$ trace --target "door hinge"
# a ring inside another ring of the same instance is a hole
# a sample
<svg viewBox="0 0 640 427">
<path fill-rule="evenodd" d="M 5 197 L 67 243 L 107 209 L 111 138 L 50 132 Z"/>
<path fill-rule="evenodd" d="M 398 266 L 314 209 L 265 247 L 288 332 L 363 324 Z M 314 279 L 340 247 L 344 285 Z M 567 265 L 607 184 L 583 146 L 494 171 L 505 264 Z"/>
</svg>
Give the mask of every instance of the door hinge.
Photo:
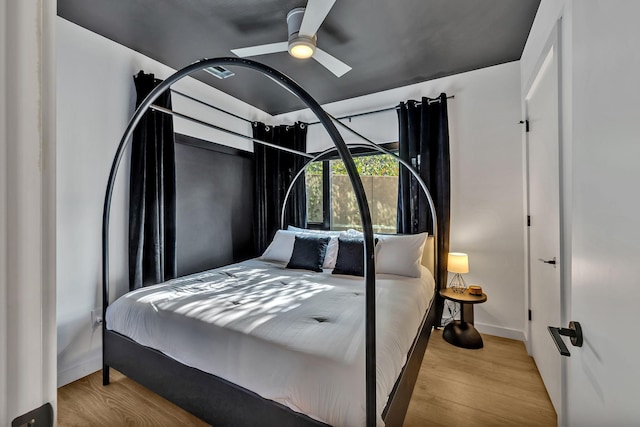
<svg viewBox="0 0 640 427">
<path fill-rule="evenodd" d="M 532 319 L 532 312 L 529 308 L 528 313 L 528 320 L 531 321 Z"/>
<path fill-rule="evenodd" d="M 530 215 L 527 215 L 527 226 L 530 227 L 531 225 L 531 219 Z"/>
<path fill-rule="evenodd" d="M 530 125 L 528 120 L 522 120 L 518 123 L 523 124 L 525 124 L 525 131 L 528 132 L 530 131 Z"/>
</svg>

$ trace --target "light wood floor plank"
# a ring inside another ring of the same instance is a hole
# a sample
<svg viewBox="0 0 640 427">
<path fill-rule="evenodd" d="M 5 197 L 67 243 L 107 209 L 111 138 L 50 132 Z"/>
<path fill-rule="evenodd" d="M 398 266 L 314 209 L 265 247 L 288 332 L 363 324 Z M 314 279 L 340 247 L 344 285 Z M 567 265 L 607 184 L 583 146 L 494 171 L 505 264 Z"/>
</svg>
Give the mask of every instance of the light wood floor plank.
<svg viewBox="0 0 640 427">
<path fill-rule="evenodd" d="M 483 334 L 484 348 L 477 350 L 460 349 L 444 342 L 440 329 L 432 334 L 403 427 L 512 426 L 553 427 L 557 425 L 556 415 L 534 363 L 528 355 L 522 342 Z M 207 425 L 200 420 L 112 369 L 111 384 L 107 387 L 101 386 L 101 371 L 58 389 L 58 423 L 59 427 L 80 426 L 188 426 L 199 427 Z"/>
<path fill-rule="evenodd" d="M 431 336 L 403 427 L 434 426 L 557 426 L 556 415 L 532 358 L 528 355 L 522 342 L 483 334 L 484 348 L 476 350 L 461 349 L 444 341 L 441 330 L 436 330 Z"/>
<path fill-rule="evenodd" d="M 102 375 L 100 371 L 58 389 L 58 427 L 93 426 L 153 426 L 163 427 L 186 426 L 200 427 L 208 425 L 197 418 L 112 369 L 111 374 L 111 382 L 109 386 L 102 386 Z"/>
</svg>

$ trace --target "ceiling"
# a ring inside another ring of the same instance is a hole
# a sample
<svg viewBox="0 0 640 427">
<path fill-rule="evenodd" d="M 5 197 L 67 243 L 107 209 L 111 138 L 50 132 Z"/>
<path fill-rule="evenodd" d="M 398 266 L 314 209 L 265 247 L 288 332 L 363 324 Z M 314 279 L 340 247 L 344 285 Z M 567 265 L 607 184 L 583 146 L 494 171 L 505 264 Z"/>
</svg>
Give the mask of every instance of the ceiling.
<svg viewBox="0 0 640 427">
<path fill-rule="evenodd" d="M 305 60 L 294 59 L 286 52 L 264 55 L 250 58 L 274 67 L 294 79 L 322 104 L 367 94 L 520 59 L 528 35 L 540 0 L 337 0 L 317 34 L 319 47 L 351 66 L 352 70 L 339 79 L 313 59 Z M 304 0 L 59 0 L 57 15 L 178 70 L 199 59 L 232 56 L 230 49 L 262 44 L 287 41 L 286 15 L 290 9 L 306 5 Z M 193 77 L 273 115 L 305 108 L 299 100 L 267 78 L 251 70 L 234 67 L 235 76 L 222 80 L 201 71 Z"/>
</svg>

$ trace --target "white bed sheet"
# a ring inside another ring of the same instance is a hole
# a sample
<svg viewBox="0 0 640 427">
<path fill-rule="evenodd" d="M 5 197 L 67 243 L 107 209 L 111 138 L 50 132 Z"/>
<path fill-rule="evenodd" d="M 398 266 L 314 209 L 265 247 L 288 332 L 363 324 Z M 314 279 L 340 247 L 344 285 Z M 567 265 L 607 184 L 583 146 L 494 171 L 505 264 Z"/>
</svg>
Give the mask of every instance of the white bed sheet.
<svg viewBox="0 0 640 427">
<path fill-rule="evenodd" d="M 107 328 L 129 337 L 141 344 L 158 350 L 184 364 L 218 376 L 320 421 L 336 426 L 361 426 L 365 424 L 365 382 L 364 378 L 365 318 L 364 279 L 355 277 L 331 274 L 329 269 L 322 273 L 287 269 L 282 264 L 255 259 L 177 279 L 131 292 L 121 297 L 108 307 L 106 316 Z M 377 331 L 377 401 L 378 425 L 384 425 L 381 414 L 434 293 L 434 278 L 424 266 L 421 279 L 379 274 L 376 279 Z"/>
</svg>

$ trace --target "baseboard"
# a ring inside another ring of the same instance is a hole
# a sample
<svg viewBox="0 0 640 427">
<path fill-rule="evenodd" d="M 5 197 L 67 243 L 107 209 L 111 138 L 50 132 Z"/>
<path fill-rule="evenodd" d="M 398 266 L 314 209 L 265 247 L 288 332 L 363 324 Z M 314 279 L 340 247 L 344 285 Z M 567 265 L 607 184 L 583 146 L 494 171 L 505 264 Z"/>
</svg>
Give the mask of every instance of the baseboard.
<svg viewBox="0 0 640 427">
<path fill-rule="evenodd" d="M 58 370 L 57 383 L 58 388 L 84 377 L 101 369 L 102 369 L 102 355 L 98 353 L 98 355 L 80 363 L 74 365 L 63 370 Z"/>
<path fill-rule="evenodd" d="M 474 325 L 475 327 L 480 333 L 497 336 L 505 338 L 517 340 L 525 342 L 525 336 L 524 331 L 507 328 L 475 322 Z"/>
</svg>

